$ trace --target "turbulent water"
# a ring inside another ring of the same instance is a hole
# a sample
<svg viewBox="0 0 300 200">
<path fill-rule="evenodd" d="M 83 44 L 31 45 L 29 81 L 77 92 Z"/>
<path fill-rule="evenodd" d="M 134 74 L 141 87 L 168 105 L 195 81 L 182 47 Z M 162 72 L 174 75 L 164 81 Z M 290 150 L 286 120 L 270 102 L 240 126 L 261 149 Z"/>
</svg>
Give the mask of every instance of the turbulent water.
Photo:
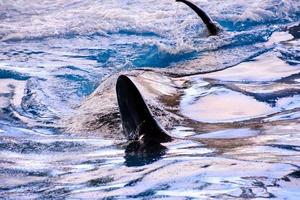
<svg viewBox="0 0 300 200">
<path fill-rule="evenodd" d="M 0 183 L 0 199 L 151 199 L 155 198 L 178 199 L 261 199 L 265 198 L 286 199 L 299 199 L 300 195 L 300 39 L 300 2 L 296 0 L 196 1 L 224 30 L 219 36 L 207 37 L 206 31 L 198 17 L 185 5 L 168 0 L 155 1 L 125 0 L 76 0 L 66 1 L 62 0 L 48 1 L 0 0 Z M 189 82 L 178 98 L 179 108 L 176 112 L 187 119 L 189 126 L 174 126 L 170 134 L 178 138 L 172 142 L 156 146 L 141 154 L 129 154 L 122 141 L 104 138 L 100 135 L 75 134 L 62 128 L 59 123 L 62 118 L 74 115 L 77 106 L 100 85 L 106 75 L 143 67 L 160 68 L 176 74 L 189 75 Z M 224 70 L 195 76 L 200 69 L 224 69 Z"/>
</svg>

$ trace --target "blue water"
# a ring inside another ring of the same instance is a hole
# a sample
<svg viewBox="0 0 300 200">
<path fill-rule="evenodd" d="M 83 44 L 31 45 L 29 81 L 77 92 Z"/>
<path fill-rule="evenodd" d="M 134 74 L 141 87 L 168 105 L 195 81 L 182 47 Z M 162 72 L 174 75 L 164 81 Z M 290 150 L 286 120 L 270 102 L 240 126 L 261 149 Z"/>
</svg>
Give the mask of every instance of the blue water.
<svg viewBox="0 0 300 200">
<path fill-rule="evenodd" d="M 203 24 L 189 8 L 182 4 L 167 0 L 157 1 L 98 0 L 15 1 L 0 1 L 0 197 L 6 199 L 149 199 L 157 198 L 176 199 L 258 199 L 266 198 L 283 199 L 298 199 L 300 195 L 299 187 L 300 155 L 300 129 L 298 124 L 300 120 L 300 41 L 299 37 L 300 5 L 299 0 L 231 1 L 194 1 L 211 15 L 224 30 L 219 36 L 208 37 Z M 180 76 L 177 81 L 187 80 L 181 87 L 177 106 L 167 108 L 180 117 L 178 122 L 169 127 L 170 134 L 179 138 L 170 143 L 152 147 L 139 154 L 131 153 L 124 140 L 105 137 L 100 130 L 76 131 L 90 124 L 65 122 L 69 117 L 85 118 L 80 109 L 81 105 L 93 107 L 85 101 L 109 75 L 141 68 L 148 68 L 167 73 L 166 78 Z M 198 72 L 222 70 L 205 74 Z"/>
</svg>

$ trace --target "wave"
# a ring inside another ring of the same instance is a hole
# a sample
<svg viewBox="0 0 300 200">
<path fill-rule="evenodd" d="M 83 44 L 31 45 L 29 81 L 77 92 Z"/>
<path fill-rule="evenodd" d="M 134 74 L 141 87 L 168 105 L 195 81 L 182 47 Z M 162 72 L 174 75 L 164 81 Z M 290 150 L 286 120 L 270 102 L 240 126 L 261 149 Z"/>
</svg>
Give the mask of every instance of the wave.
<svg viewBox="0 0 300 200">
<path fill-rule="evenodd" d="M 143 34 L 151 36 L 159 36 L 171 38 L 183 38 L 187 33 L 191 36 L 196 36 L 194 32 L 200 33 L 203 29 L 200 21 L 194 13 L 183 5 L 165 0 L 161 1 L 110 1 L 106 0 L 90 1 L 75 1 L 67 2 L 60 0 L 50 3 L 45 0 L 41 2 L 33 1 L 27 2 L 17 1 L 8 1 L 2 2 L 0 7 L 1 19 L 0 25 L 1 29 L 0 34 L 1 41 L 11 41 L 29 39 L 38 39 L 52 37 L 70 37 L 98 34 L 105 36 L 111 33 L 132 34 L 136 35 Z M 229 0 L 225 0 L 221 3 L 217 2 L 194 1 L 205 10 L 228 31 L 241 31 L 250 29 L 250 27 L 261 25 L 267 26 L 270 24 L 282 24 L 299 20 L 300 14 L 300 8 L 299 3 L 295 0 L 281 1 L 277 0 L 251 1 L 242 1 L 233 3 Z"/>
</svg>

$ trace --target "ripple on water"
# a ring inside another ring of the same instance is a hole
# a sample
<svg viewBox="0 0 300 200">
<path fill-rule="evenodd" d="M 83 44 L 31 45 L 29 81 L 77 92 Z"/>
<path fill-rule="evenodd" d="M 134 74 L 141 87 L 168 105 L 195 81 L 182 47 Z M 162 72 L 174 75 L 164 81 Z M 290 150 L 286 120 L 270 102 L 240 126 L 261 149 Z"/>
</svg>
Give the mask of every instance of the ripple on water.
<svg viewBox="0 0 300 200">
<path fill-rule="evenodd" d="M 0 198 L 11 199 L 157 199 L 261 199 L 266 198 L 299 199 L 300 132 L 299 123 L 300 72 L 299 63 L 299 25 L 299 4 L 298 0 L 234 1 L 200 1 L 196 2 L 227 30 L 220 36 L 206 38 L 204 29 L 198 18 L 185 5 L 173 3 L 168 0 L 132 1 L 127 0 L 75 1 L 56 0 L 52 1 L 1 1 L 0 16 L 0 41 Z M 158 67 L 174 75 L 195 74 L 200 71 L 230 68 L 222 71 L 194 76 L 183 77 L 183 87 L 175 87 L 169 79 L 156 81 L 163 76 L 148 76 L 146 72 L 140 84 L 148 84 L 145 79 L 155 80 L 150 87 L 160 88 L 159 94 L 172 96 L 174 92 L 182 91 L 178 114 L 185 118 L 183 124 L 176 124 L 171 132 L 175 139 L 171 142 L 146 148 L 135 143 L 124 144 L 125 141 L 106 140 L 100 137 L 91 137 L 86 131 L 79 136 L 58 128 L 57 119 L 71 115 L 83 99 L 96 89 L 104 76 L 120 71 L 141 67 Z"/>
<path fill-rule="evenodd" d="M 274 109 L 266 103 L 256 101 L 255 99 L 237 92 L 231 91 L 227 89 L 222 88 L 218 88 L 210 94 L 203 96 L 199 95 L 198 100 L 191 102 L 181 104 L 181 110 L 183 115 L 195 120 L 205 122 L 227 122 L 248 120 L 254 118 L 265 116 L 274 112 Z"/>
<path fill-rule="evenodd" d="M 268 53 L 253 60 L 238 65 L 232 68 L 195 77 L 191 82 L 192 86 L 185 90 L 185 93 L 181 99 L 180 106 L 181 112 L 184 116 L 197 121 L 214 123 L 223 122 L 243 121 L 267 116 L 284 111 L 298 108 L 300 91 L 298 83 L 291 84 L 286 84 L 286 77 L 292 77 L 299 72 L 298 66 L 291 66 L 272 54 Z"/>
</svg>

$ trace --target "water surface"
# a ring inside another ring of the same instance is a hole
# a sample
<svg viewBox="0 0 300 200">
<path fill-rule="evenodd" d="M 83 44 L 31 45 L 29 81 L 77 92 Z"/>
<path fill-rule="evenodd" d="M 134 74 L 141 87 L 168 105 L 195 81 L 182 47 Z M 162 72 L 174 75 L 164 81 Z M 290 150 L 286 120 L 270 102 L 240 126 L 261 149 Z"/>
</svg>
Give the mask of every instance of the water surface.
<svg viewBox="0 0 300 200">
<path fill-rule="evenodd" d="M 167 0 L 157 1 L 129 1 L 125 0 L 69 1 L 9 1 L 0 1 L 0 179 L 0 197 L 7 199 L 149 199 L 157 198 L 176 199 L 258 199 L 266 198 L 293 199 L 299 198 L 300 150 L 299 120 L 300 116 L 300 47 L 299 32 L 300 6 L 298 0 L 234 1 L 195 1 L 223 27 L 224 31 L 220 36 L 208 37 L 202 24 L 194 13 L 184 5 Z M 201 69 L 225 69 L 211 73 L 189 76 L 189 81 L 180 97 L 178 114 L 186 118 L 188 126 L 174 126 L 170 133 L 178 138 L 172 142 L 155 146 L 139 154 L 131 153 L 122 140 L 115 140 L 88 134 L 77 135 L 60 127 L 58 122 L 63 118 L 74 114 L 77 106 L 98 87 L 105 76 L 118 72 L 142 67 L 176 69 L 175 73 L 194 75 Z"/>
</svg>

